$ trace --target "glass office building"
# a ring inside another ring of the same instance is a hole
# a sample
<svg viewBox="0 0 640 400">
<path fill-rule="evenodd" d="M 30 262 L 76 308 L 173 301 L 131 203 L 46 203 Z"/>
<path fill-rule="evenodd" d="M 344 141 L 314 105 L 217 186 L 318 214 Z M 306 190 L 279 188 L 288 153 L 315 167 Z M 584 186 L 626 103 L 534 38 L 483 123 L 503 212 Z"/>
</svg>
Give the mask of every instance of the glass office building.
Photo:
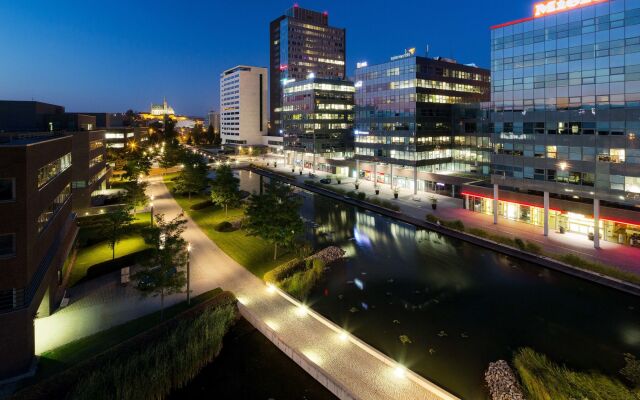
<svg viewBox="0 0 640 400">
<path fill-rule="evenodd" d="M 599 237 L 631 245 L 640 231 L 640 215 L 634 215 L 640 201 L 640 70 L 640 0 L 593 1 L 583 2 L 545 2 L 534 7 L 535 17 L 495 26 L 491 31 L 492 87 L 491 122 L 490 127 L 494 150 L 492 157 L 492 183 L 505 188 L 540 197 L 534 206 L 549 210 L 549 199 L 565 202 L 557 220 L 566 219 L 566 227 L 550 225 L 553 228 L 589 234 L 597 247 Z M 601 205 L 612 217 L 600 220 Z M 572 208 L 584 210 L 584 204 L 590 205 L 587 212 L 574 213 Z M 496 203 L 491 198 L 492 213 Z"/>
<path fill-rule="evenodd" d="M 435 180 L 431 174 L 469 171 L 468 163 L 476 163 L 475 149 L 472 156 L 466 136 L 474 136 L 476 128 L 475 122 L 465 125 L 462 121 L 454 120 L 454 104 L 485 102 L 489 99 L 489 71 L 475 66 L 458 64 L 455 60 L 415 56 L 414 49 L 409 49 L 403 55 L 392 57 L 389 62 L 358 68 L 355 75 L 356 101 L 354 140 L 357 177 L 400 188 L 418 190 L 431 190 Z M 458 123 L 462 123 L 463 128 L 459 130 Z M 466 113 L 460 110 L 461 115 Z"/>
<path fill-rule="evenodd" d="M 353 82 L 339 80 L 323 79 L 313 77 L 305 80 L 285 82 L 283 88 L 282 125 L 284 140 L 284 147 L 287 158 L 287 163 L 295 167 L 309 168 L 313 171 L 317 169 L 328 172 L 335 172 L 335 168 L 330 165 L 329 160 L 343 159 L 352 151 L 353 145 L 352 134 L 353 130 L 354 86 Z"/>
</svg>

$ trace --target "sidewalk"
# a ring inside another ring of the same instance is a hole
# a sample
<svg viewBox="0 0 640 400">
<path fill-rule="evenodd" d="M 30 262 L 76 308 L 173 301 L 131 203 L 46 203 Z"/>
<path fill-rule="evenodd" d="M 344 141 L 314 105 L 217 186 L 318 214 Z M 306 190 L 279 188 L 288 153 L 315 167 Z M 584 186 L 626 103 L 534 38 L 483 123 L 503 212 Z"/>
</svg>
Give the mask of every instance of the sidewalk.
<svg viewBox="0 0 640 400">
<path fill-rule="evenodd" d="M 532 225 L 517 221 L 510 220 L 500 217 L 497 225 L 493 225 L 493 216 L 474 212 L 463 208 L 463 200 L 428 192 L 419 192 L 415 197 L 411 190 L 405 189 L 399 189 L 399 199 L 394 199 L 393 192 L 389 185 L 379 184 L 380 192 L 378 198 L 391 201 L 399 205 L 403 213 L 412 217 L 423 220 L 427 214 L 432 214 L 444 220 L 461 220 L 466 227 L 479 228 L 489 232 L 511 237 L 516 237 L 539 244 L 546 252 L 561 254 L 573 253 L 584 258 L 640 275 L 640 249 L 600 240 L 600 249 L 593 248 L 593 242 L 588 240 L 585 236 L 572 233 L 561 234 L 551 231 L 548 237 L 544 237 L 542 227 Z M 360 180 L 358 191 L 363 192 L 370 196 L 375 196 L 373 181 Z M 334 182 L 331 186 L 336 187 L 349 191 L 355 189 L 353 178 L 345 178 L 340 185 Z M 278 167 L 274 169 L 281 173 L 291 175 L 291 166 L 278 163 Z M 296 175 L 296 180 L 301 183 L 310 179 L 309 174 L 312 170 L 305 169 L 303 175 Z M 314 181 L 332 174 L 316 171 Z M 430 197 L 438 198 L 437 210 L 432 210 Z M 274 170 L 272 160 L 270 160 L 270 169 Z M 261 162 L 260 166 L 267 167 Z"/>
<path fill-rule="evenodd" d="M 425 380 L 416 376 L 397 364 L 392 366 L 350 341 L 345 341 L 332 329 L 310 315 L 306 308 L 298 307 L 267 288 L 263 281 L 256 277 L 218 248 L 191 219 L 187 217 L 187 228 L 182 237 L 192 244 L 191 261 L 191 285 L 194 295 L 216 287 L 234 292 L 242 305 L 250 310 L 251 314 L 269 328 L 284 343 L 321 371 L 327 379 L 363 399 L 420 399 L 433 400 L 454 398 Z M 83 286 L 77 290 L 90 293 L 80 299 L 73 299 L 69 307 L 49 317 L 36 320 L 36 336 L 41 342 L 37 344 L 39 352 L 104 329 L 127 320 L 159 309 L 159 299 L 142 299 L 135 293 L 135 289 L 121 287 L 113 282 L 114 277 L 110 275 L 90 283 L 96 287 Z M 155 196 L 155 210 L 170 219 L 182 211 L 159 178 L 153 178 L 148 191 Z M 167 305 L 184 298 L 186 294 L 177 294 L 164 301 Z"/>
</svg>

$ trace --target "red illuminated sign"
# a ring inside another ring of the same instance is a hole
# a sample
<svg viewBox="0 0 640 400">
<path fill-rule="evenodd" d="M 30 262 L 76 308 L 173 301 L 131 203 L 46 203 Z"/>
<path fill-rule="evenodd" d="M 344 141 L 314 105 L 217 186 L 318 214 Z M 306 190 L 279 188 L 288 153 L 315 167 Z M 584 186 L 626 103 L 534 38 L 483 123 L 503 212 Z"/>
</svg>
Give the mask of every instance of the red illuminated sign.
<svg viewBox="0 0 640 400">
<path fill-rule="evenodd" d="M 609 0 L 552 0 L 538 3 L 534 5 L 534 17 L 542 17 L 547 15 L 570 10 L 578 8 L 608 1 Z"/>
</svg>

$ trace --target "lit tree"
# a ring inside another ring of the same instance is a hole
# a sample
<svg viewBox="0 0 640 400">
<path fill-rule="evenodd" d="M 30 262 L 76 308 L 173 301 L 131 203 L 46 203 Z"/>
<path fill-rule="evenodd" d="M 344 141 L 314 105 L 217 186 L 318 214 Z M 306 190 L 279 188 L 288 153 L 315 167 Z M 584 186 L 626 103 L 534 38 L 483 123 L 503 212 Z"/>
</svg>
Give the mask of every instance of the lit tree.
<svg viewBox="0 0 640 400">
<path fill-rule="evenodd" d="M 155 216 L 156 222 L 153 227 L 146 230 L 145 241 L 152 246 L 151 254 L 142 264 L 140 269 L 132 277 L 138 282 L 137 287 L 144 297 L 150 295 L 154 297 L 160 296 L 161 304 L 161 318 L 163 318 L 165 296 L 182 292 L 186 282 L 185 268 L 188 258 L 187 242 L 181 237 L 187 225 L 182 213 L 172 220 L 166 221 L 162 213 Z"/>
<path fill-rule="evenodd" d="M 144 207 L 149 203 L 149 198 L 146 193 L 147 186 L 148 186 L 147 182 L 140 181 L 136 180 L 133 180 L 125 183 L 124 188 L 127 192 L 125 199 L 126 203 L 135 211 L 137 207 Z"/>
<path fill-rule="evenodd" d="M 212 202 L 224 207 L 225 211 L 225 215 L 227 215 L 229 205 L 233 206 L 240 200 L 239 185 L 239 179 L 234 176 L 231 168 L 225 164 L 217 168 L 215 178 L 211 184 L 211 198 Z"/>
<path fill-rule="evenodd" d="M 182 155 L 182 160 L 184 167 L 180 172 L 174 186 L 174 191 L 188 194 L 190 200 L 192 193 L 198 193 L 204 190 L 207 186 L 209 180 L 207 176 L 208 172 L 208 166 L 200 156 L 187 151 Z"/>
<path fill-rule="evenodd" d="M 105 237 L 107 237 L 109 247 L 112 249 L 112 259 L 115 259 L 115 248 L 121 239 L 128 231 L 132 221 L 133 221 L 133 217 L 128 206 L 115 209 L 106 214 L 105 215 L 105 221 L 103 227 L 103 233 Z"/>
<path fill-rule="evenodd" d="M 193 142 L 193 144 L 200 144 L 202 141 L 203 134 L 202 127 L 200 124 L 195 124 L 193 128 L 191 129 L 190 136 Z"/>
<path fill-rule="evenodd" d="M 300 198 L 294 193 L 290 187 L 274 179 L 273 179 L 266 185 L 264 194 L 254 194 L 250 197 L 248 207 L 246 211 L 247 222 L 245 226 L 250 234 L 259 236 L 274 244 L 274 260 L 277 259 L 278 245 L 291 246 L 295 241 L 296 237 L 302 233 L 303 223 L 299 215 L 299 209 L 302 203 Z"/>
</svg>

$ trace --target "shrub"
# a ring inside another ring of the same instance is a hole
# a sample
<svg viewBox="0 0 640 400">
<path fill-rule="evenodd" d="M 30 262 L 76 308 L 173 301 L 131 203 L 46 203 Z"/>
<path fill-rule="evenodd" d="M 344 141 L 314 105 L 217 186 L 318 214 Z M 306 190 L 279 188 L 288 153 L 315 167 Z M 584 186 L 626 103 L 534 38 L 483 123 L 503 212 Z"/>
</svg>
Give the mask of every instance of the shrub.
<svg viewBox="0 0 640 400">
<path fill-rule="evenodd" d="M 152 250 L 153 249 L 145 249 L 133 253 L 97 264 L 92 266 L 87 269 L 86 276 L 81 281 L 92 279 L 118 270 L 125 267 L 132 266 L 148 257 Z"/>
<path fill-rule="evenodd" d="M 449 221 L 445 223 L 445 227 L 446 226 L 449 228 L 454 229 L 460 231 L 464 231 L 465 229 L 464 223 L 460 220 L 456 220 L 452 221 Z"/>
<path fill-rule="evenodd" d="M 279 283 L 279 286 L 288 293 L 299 299 L 305 299 L 311 290 L 321 278 L 324 272 L 325 264 L 323 260 L 319 259 L 308 260 L 302 264 L 305 266 L 305 270 L 297 272 Z"/>
<path fill-rule="evenodd" d="M 221 221 L 215 228 L 215 230 L 219 232 L 230 232 L 234 230 L 234 227 L 232 223 L 228 221 Z"/>
<path fill-rule="evenodd" d="M 215 204 L 212 202 L 213 201 L 209 199 L 204 201 L 196 203 L 190 206 L 190 209 L 195 211 L 200 210 L 213 206 Z"/>
<path fill-rule="evenodd" d="M 282 281 L 291 276 L 297 272 L 303 270 L 305 266 L 304 262 L 300 258 L 295 258 L 267 272 L 264 276 L 264 281 L 276 284 L 281 281 Z"/>
<path fill-rule="evenodd" d="M 433 223 L 437 223 L 438 219 L 438 218 L 431 214 L 427 214 L 426 217 L 426 221 Z"/>
<path fill-rule="evenodd" d="M 362 192 L 358 192 L 357 195 L 357 199 L 361 201 L 367 200 L 366 199 L 366 194 Z"/>
<path fill-rule="evenodd" d="M 526 251 L 536 254 L 542 254 L 542 250 L 540 246 L 535 243 L 528 241 L 526 243 Z"/>
<path fill-rule="evenodd" d="M 625 352 L 624 356 L 625 362 L 625 366 L 619 371 L 623 376 L 637 388 L 640 388 L 640 361 L 633 355 Z"/>
<path fill-rule="evenodd" d="M 515 238 L 514 241 L 514 243 L 519 249 L 524 250 L 525 250 L 526 246 L 524 241 L 523 240 L 519 238 Z"/>
<path fill-rule="evenodd" d="M 519 349 L 514 358 L 514 363 L 529 399 L 534 400 L 546 400 L 551 399 L 556 400 L 587 399 L 628 400 L 638 398 L 618 380 L 595 372 L 579 372 L 573 371 L 562 365 L 557 364 L 549 360 L 545 355 L 537 353 L 529 348 Z"/>
<path fill-rule="evenodd" d="M 114 355 L 98 368 L 91 371 L 81 378 L 75 386 L 70 397 L 74 399 L 89 399 L 93 400 L 108 399 L 143 399 L 162 398 L 169 394 L 172 390 L 183 386 L 197 375 L 201 369 L 212 361 L 220 351 L 223 337 L 236 318 L 236 305 L 225 305 L 217 308 L 208 308 L 192 318 L 181 320 L 170 329 L 162 330 L 155 338 L 151 338 L 144 345 L 127 353 L 114 351 Z"/>
</svg>

